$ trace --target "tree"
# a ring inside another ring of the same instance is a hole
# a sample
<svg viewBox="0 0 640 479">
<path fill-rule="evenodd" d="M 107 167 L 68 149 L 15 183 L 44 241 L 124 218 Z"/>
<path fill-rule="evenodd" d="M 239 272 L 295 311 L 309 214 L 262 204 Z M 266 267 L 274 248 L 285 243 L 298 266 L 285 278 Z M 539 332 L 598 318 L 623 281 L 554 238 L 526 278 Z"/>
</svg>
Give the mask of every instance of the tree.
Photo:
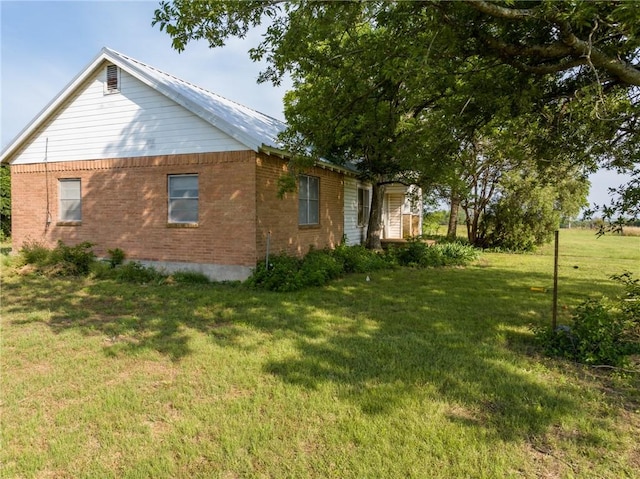
<svg viewBox="0 0 640 479">
<path fill-rule="evenodd" d="M 156 22 L 174 37 L 174 46 L 180 50 L 190 39 L 207 38 L 211 45 L 221 45 L 227 35 L 243 35 L 265 17 L 272 19 L 264 42 L 252 51 L 255 58 L 267 56 L 270 64 L 260 79 L 278 82 L 286 70 L 292 76 L 294 88 L 285 98 L 285 114 L 289 127 L 281 138 L 293 157 L 293 172 L 308 165 L 308 159 L 327 158 L 338 163 L 355 162 L 363 178 L 373 183 L 367 243 L 370 248 L 379 249 L 382 220 L 382 202 L 385 185 L 394 182 L 417 182 L 419 176 L 437 176 L 441 163 L 434 161 L 425 162 L 422 154 L 426 125 L 419 115 L 430 105 L 432 96 L 439 95 L 425 75 L 443 65 L 417 53 L 415 49 L 435 39 L 431 30 L 421 28 L 421 21 L 395 22 L 396 29 L 388 28 L 393 12 L 385 2 L 296 2 L 282 5 L 276 2 L 239 4 L 223 2 L 196 5 L 177 1 L 173 5 L 165 3 L 156 13 Z M 394 41 L 399 29 L 410 30 L 419 38 L 418 46 Z"/>
<path fill-rule="evenodd" d="M 537 82 L 546 84 L 547 92 L 542 99 L 546 104 L 536 122 L 548 133 L 549 129 L 563 130 L 558 140 L 538 145 L 548 152 L 554 149 L 556 154 L 589 151 L 581 159 L 591 171 L 600 166 L 631 174 L 631 182 L 615 191 L 618 198 L 602 210 L 607 218 L 638 218 L 637 200 L 640 193 L 640 153 L 640 9 L 637 2 L 583 1 L 490 2 L 479 0 L 467 0 L 462 3 L 437 2 L 434 7 L 441 12 L 443 20 L 461 37 L 470 40 L 466 48 L 477 55 L 512 67 L 531 76 Z M 549 141 L 549 135 L 540 135 L 544 141 Z M 566 140 L 564 150 L 557 147 Z M 542 154 L 547 160 L 552 155 Z"/>
<path fill-rule="evenodd" d="M 229 36 L 242 36 L 260 24 L 268 24 L 262 42 L 249 52 L 254 59 L 266 58 L 269 64 L 259 80 L 278 83 L 285 72 L 292 74 L 295 91 L 289 96 L 287 119 L 292 125 L 289 136 L 301 146 L 306 141 L 319 154 L 332 153 L 337 160 L 349 153 L 360 159 L 365 174 L 417 172 L 419 181 L 433 184 L 453 164 L 481 128 L 498 116 L 505 118 L 527 115 L 529 127 L 528 143 L 542 165 L 564 163 L 592 170 L 602 165 L 627 171 L 639 163 L 639 47 L 640 9 L 623 2 L 487 2 L 479 0 L 460 2 L 315 2 L 305 1 L 193 2 L 178 0 L 162 3 L 153 20 L 172 37 L 175 49 L 182 50 L 190 40 L 206 39 L 212 47 L 221 46 Z M 453 198 L 459 198 L 459 178 L 449 172 L 449 188 Z M 339 130 L 335 144 L 324 143 L 335 124 Z M 324 102 L 307 99 L 317 94 Z M 314 109 L 319 122 L 313 129 Z"/>
<path fill-rule="evenodd" d="M 554 175 L 542 176 L 535 170 L 531 170 L 529 164 L 529 168 L 525 167 L 504 174 L 497 188 L 498 192 L 488 205 L 480 219 L 474 245 L 487 248 L 496 247 L 519 251 L 529 251 L 551 240 L 554 231 L 558 229 L 562 218 L 574 216 L 585 206 L 589 183 L 586 177 L 575 171 L 556 172 Z"/>
<path fill-rule="evenodd" d="M 560 2 L 548 0 L 533 2 L 491 2 L 480 0 L 465 0 L 465 4 L 476 12 L 468 35 L 478 40 L 476 47 L 480 53 L 493 56 L 525 72 L 541 75 L 563 73 L 559 77 L 561 85 L 575 90 L 580 83 L 575 81 L 582 77 L 606 90 L 614 85 L 631 86 L 640 86 L 640 12 L 636 2 L 584 1 L 574 1 Z M 458 13 L 445 16 L 458 27 L 469 27 L 469 17 Z M 451 6 L 439 4 L 439 8 Z"/>
<path fill-rule="evenodd" d="M 10 171 L 8 165 L 2 165 L 0 168 L 0 238 L 5 238 L 11 236 L 11 188 Z"/>
</svg>

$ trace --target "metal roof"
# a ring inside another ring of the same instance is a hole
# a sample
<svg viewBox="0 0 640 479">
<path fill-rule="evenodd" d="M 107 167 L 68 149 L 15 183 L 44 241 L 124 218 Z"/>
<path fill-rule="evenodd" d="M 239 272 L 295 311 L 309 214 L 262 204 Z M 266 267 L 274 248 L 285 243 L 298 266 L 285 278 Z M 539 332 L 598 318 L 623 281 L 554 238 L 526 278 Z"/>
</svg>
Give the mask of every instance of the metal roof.
<svg viewBox="0 0 640 479">
<path fill-rule="evenodd" d="M 265 147 L 270 149 L 281 150 L 283 146 L 277 141 L 278 134 L 286 128 L 286 123 L 213 93 L 111 49 L 105 47 L 20 133 L 9 143 L 0 156 L 2 162 L 8 159 L 31 135 L 40 126 L 72 95 L 76 88 L 106 62 L 113 63 L 147 85 L 171 99 L 202 119 L 256 152 Z"/>
</svg>

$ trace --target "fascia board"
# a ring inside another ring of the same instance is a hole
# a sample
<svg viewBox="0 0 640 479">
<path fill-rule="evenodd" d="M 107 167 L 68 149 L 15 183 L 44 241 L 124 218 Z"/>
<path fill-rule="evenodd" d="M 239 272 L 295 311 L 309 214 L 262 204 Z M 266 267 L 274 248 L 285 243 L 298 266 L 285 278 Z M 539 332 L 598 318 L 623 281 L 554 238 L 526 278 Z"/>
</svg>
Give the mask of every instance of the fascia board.
<svg viewBox="0 0 640 479">
<path fill-rule="evenodd" d="M 336 164 L 324 159 L 319 159 L 314 162 L 314 166 L 332 171 L 336 171 L 348 176 L 358 177 L 358 172 L 355 170 L 345 166 Z M 260 152 L 270 155 L 274 155 L 284 159 L 290 158 L 291 154 L 283 149 L 262 145 L 260 148 Z"/>
</svg>

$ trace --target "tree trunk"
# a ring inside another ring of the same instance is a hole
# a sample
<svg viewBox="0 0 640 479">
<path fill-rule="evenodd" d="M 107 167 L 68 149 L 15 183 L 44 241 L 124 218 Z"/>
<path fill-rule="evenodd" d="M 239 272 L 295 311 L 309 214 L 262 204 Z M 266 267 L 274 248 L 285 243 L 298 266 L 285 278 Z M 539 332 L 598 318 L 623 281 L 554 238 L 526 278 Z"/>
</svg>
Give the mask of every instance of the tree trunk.
<svg viewBox="0 0 640 479">
<path fill-rule="evenodd" d="M 460 197 L 456 193 L 452 191 L 450 203 L 450 213 L 447 234 L 447 239 L 455 240 L 457 235 L 457 225 L 458 215 L 460 204 Z"/>
<path fill-rule="evenodd" d="M 372 186 L 372 194 L 369 221 L 367 230 L 366 247 L 367 249 L 378 250 L 382 250 L 381 239 L 383 225 L 382 224 L 382 216 L 385 190 L 385 186 L 378 183 L 374 182 Z"/>
<path fill-rule="evenodd" d="M 478 231 L 480 216 L 480 211 L 477 211 L 474 207 L 473 217 L 471 221 L 471 227 L 470 231 L 468 235 L 468 239 L 470 244 L 476 246 L 478 245 Z"/>
</svg>

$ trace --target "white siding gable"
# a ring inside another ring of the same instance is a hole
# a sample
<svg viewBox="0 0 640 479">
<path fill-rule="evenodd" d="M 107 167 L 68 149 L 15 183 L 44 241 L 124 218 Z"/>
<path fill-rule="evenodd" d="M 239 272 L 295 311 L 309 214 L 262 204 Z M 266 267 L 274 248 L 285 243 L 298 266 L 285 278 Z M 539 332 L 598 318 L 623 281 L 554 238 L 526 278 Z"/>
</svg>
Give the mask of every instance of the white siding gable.
<svg viewBox="0 0 640 479">
<path fill-rule="evenodd" d="M 31 135 L 14 157 L 13 164 L 41 163 L 46 159 L 50 162 L 192 153 L 247 150 L 247 147 L 186 109 L 124 71 L 121 71 L 119 93 L 105 93 L 106 63 L 102 63 L 100 67 Z"/>
</svg>

